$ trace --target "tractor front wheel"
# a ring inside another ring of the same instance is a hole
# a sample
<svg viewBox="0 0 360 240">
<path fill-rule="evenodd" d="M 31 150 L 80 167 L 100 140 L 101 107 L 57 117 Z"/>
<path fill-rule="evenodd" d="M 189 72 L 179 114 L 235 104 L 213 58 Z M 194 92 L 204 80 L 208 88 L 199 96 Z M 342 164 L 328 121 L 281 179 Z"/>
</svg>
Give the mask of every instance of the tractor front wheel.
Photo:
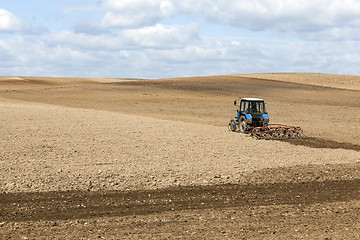
<svg viewBox="0 0 360 240">
<path fill-rule="evenodd" d="M 234 120 L 230 120 L 229 125 L 228 127 L 229 131 L 233 132 L 236 131 L 236 122 Z"/>
<path fill-rule="evenodd" d="M 246 120 L 245 122 L 245 117 L 242 116 L 240 119 L 240 132 L 243 133 L 246 131 L 247 127 Z"/>
</svg>

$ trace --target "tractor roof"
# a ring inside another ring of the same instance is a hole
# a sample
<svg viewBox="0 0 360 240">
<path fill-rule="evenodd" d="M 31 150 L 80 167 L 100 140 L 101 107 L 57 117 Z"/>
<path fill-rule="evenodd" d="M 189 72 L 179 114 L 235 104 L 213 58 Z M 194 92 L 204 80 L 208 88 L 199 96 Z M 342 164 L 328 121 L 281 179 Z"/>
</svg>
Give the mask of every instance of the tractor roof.
<svg viewBox="0 0 360 240">
<path fill-rule="evenodd" d="M 263 99 L 255 98 L 243 98 L 240 100 L 249 101 L 265 101 Z"/>
</svg>

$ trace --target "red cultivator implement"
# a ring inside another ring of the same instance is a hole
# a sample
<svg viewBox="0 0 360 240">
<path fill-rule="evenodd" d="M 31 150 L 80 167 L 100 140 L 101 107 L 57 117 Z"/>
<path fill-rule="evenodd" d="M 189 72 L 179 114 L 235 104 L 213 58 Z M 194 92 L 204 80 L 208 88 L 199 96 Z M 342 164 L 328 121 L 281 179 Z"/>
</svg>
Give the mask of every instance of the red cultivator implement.
<svg viewBox="0 0 360 240">
<path fill-rule="evenodd" d="M 251 127 L 247 128 L 245 132 L 258 139 L 280 139 L 278 140 L 284 139 L 301 138 L 305 138 L 305 136 L 301 127 L 297 126 L 292 126 L 280 124 L 268 124 L 267 126 L 261 127 Z"/>
</svg>

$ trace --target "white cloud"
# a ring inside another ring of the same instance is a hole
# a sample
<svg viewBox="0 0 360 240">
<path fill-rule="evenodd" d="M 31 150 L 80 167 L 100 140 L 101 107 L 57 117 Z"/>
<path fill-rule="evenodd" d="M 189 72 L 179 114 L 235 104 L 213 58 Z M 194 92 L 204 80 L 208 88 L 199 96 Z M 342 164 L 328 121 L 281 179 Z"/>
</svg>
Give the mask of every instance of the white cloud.
<svg viewBox="0 0 360 240">
<path fill-rule="evenodd" d="M 22 33 L 26 34 L 35 35 L 46 33 L 49 32 L 47 28 L 43 26 L 35 26 L 35 27 L 30 24 L 25 23 L 10 12 L 4 9 L 0 9 L 0 34 L 1 32 L 12 33 Z"/>
<path fill-rule="evenodd" d="M 318 41 L 355 41 L 353 40 L 359 41 L 360 39 L 360 27 L 356 28 L 348 27 L 333 27 L 333 28 L 322 30 L 324 31 L 312 32 L 302 32 L 298 34 L 301 38 L 305 40 Z"/>
<path fill-rule="evenodd" d="M 136 27 L 147 26 L 152 25 L 161 19 L 170 17 L 175 14 L 175 9 L 173 5 L 172 1 L 166 0 L 124 0 L 120 1 L 112 0 L 101 0 L 101 6 L 108 10 L 108 11 L 103 18 L 101 24 L 105 28 L 128 27 Z"/>
<path fill-rule="evenodd" d="M 360 48 L 357 42 L 299 42 L 295 43 L 281 42 L 272 44 L 237 41 L 228 42 L 217 39 L 203 37 L 185 44 L 181 47 L 148 47 L 132 44 L 117 46 L 116 41 L 130 42 L 121 38 L 107 35 L 98 36 L 94 38 L 90 35 L 62 32 L 57 34 L 47 35 L 43 42 L 20 37 L 11 37 L 5 40 L 0 40 L 0 52 L 1 56 L 0 75 L 68 76 L 73 77 L 129 77 L 152 78 L 190 76 L 256 72 L 321 72 L 351 74 L 358 74 L 357 70 L 360 59 Z"/>
<path fill-rule="evenodd" d="M 4 43 L 0 41 L 0 65 L 6 64 L 7 62 L 15 60 L 14 59 L 14 58 L 12 54 L 11 53 L 11 49 L 9 49 L 7 45 Z"/>
<path fill-rule="evenodd" d="M 360 1 L 354 0 L 305 0 L 301 1 L 283 0 L 259 0 L 255 1 L 241 0 L 200 0 L 192 9 L 191 2 L 187 0 L 183 3 L 178 4 L 185 13 L 194 14 L 195 11 L 199 13 L 209 20 L 218 23 L 231 25 L 240 28 L 251 30 L 266 30 L 295 32 L 310 31 L 321 31 L 332 28 L 347 26 L 359 26 L 360 5 Z"/>
<path fill-rule="evenodd" d="M 180 29 L 179 26 L 166 26 L 159 24 L 156 25 L 139 29 L 128 29 L 123 32 L 123 36 L 130 41 L 140 47 L 149 48 L 167 49 L 182 48 L 189 44 L 193 41 L 198 39 L 197 30 L 197 25 L 192 25 L 185 29 Z"/>
<path fill-rule="evenodd" d="M 107 11 L 100 22 L 91 26 L 86 24 L 78 28 L 79 32 L 86 32 L 105 33 L 104 30 L 114 29 L 129 28 L 127 29 L 150 27 L 159 23 L 163 24 L 167 20 L 175 16 L 189 16 L 196 17 L 201 16 L 205 21 L 204 25 L 208 22 L 224 25 L 229 25 L 240 29 L 244 29 L 250 31 L 262 31 L 281 32 L 291 34 L 295 33 L 298 37 L 302 37 L 306 40 L 316 40 L 317 32 L 319 39 L 323 40 L 324 38 L 338 40 L 355 35 L 360 29 L 360 1 L 356 0 L 305 0 L 301 1 L 283 0 L 258 0 L 254 1 L 242 0 L 197 0 L 199 1 L 185 0 L 180 1 L 172 0 L 101 0 L 100 5 L 102 9 Z M 337 35 L 344 31 L 341 29 L 346 29 L 346 35 L 342 37 Z"/>
<path fill-rule="evenodd" d="M 17 18 L 10 12 L 4 9 L 0 9 L 0 32 L 16 32 L 21 30 L 22 28 L 22 22 Z"/>
<path fill-rule="evenodd" d="M 111 34 L 91 35 L 83 33 L 76 33 L 65 31 L 44 35 L 44 39 L 46 43 L 52 46 L 56 46 L 58 45 L 75 47 L 79 49 L 90 50 L 96 50 L 100 49 L 104 51 L 110 51 L 115 50 L 149 48 L 166 49 L 181 48 L 199 39 L 198 33 L 199 29 L 199 24 L 192 24 L 188 26 L 170 25 L 166 25 L 156 24 L 158 25 L 135 29 L 127 29 L 117 34 Z"/>
<path fill-rule="evenodd" d="M 61 75 L 61 71 L 66 75 L 71 76 L 71 72 L 74 71 L 74 74 L 79 74 L 87 68 L 99 61 L 86 51 L 82 51 L 65 46 L 54 46 L 52 47 L 42 43 L 17 36 L 6 39 L 6 41 L 0 41 L 0 47 L 7 49 L 8 61 L 3 61 L 0 67 L 1 75 L 17 75 L 44 76 Z"/>
<path fill-rule="evenodd" d="M 66 28 L 51 33 L 38 30 L 39 36 L 22 35 L 33 29 L 5 10 L 0 10 L 0 32 L 11 32 L 16 34 L 4 34 L 0 39 L 0 75 L 25 75 L 97 77 L 129 77 L 152 78 L 236 73 L 296 71 L 359 74 L 358 67 L 360 60 L 360 48 L 358 42 L 360 38 L 360 2 L 348 0 L 305 0 L 300 2 L 288 0 L 200 0 L 196 1 L 188 0 L 177 1 L 173 0 L 101 0 L 96 22 L 81 20 L 74 32 Z M 195 21 L 203 23 L 190 23 Z M 93 10 L 89 16 L 94 14 Z"/>
<path fill-rule="evenodd" d="M 67 31 L 63 31 L 61 32 L 48 34 L 43 37 L 46 43 L 51 46 L 67 46 L 73 48 L 81 49 L 86 50 L 96 50 L 109 51 L 121 49 L 125 47 L 125 41 L 121 37 L 109 35 L 101 34 L 103 35 L 90 35 L 83 33 L 75 33 Z"/>
</svg>

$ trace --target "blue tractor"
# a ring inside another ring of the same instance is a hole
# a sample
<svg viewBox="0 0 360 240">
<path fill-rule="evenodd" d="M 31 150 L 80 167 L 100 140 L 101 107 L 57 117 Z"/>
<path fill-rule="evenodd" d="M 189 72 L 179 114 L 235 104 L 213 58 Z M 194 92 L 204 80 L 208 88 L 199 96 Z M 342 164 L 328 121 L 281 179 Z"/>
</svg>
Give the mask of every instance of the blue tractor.
<svg viewBox="0 0 360 240">
<path fill-rule="evenodd" d="M 230 120 L 228 128 L 229 128 L 229 131 L 246 133 L 251 129 L 258 127 L 267 127 L 269 123 L 269 117 L 266 108 L 265 103 L 263 99 L 253 98 L 241 98 L 239 106 L 235 99 L 234 103 L 237 107 L 237 114 L 235 119 Z"/>
</svg>

